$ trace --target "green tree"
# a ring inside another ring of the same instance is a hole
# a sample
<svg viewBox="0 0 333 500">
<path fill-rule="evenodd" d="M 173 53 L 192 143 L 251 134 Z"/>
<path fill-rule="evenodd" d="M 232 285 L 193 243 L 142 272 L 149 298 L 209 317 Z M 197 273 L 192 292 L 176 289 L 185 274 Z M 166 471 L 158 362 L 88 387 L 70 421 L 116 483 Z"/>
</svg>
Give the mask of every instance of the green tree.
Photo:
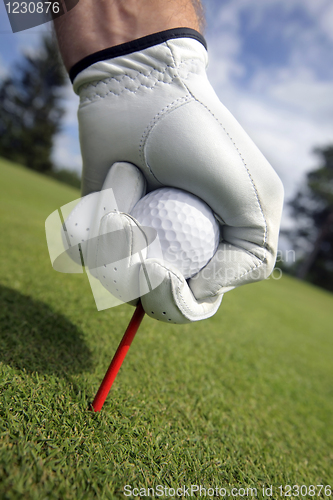
<svg viewBox="0 0 333 500">
<path fill-rule="evenodd" d="M 40 50 L 34 55 L 24 55 L 22 62 L 13 69 L 12 74 L 0 84 L 0 101 L 1 105 L 0 122 L 0 155 L 7 158 L 20 163 L 32 169 L 45 173 L 52 171 L 53 167 L 51 157 L 54 136 L 60 131 L 61 121 L 64 111 L 61 101 L 62 97 L 61 88 L 66 84 L 66 76 L 58 52 L 57 44 L 50 35 L 43 37 Z"/>
<path fill-rule="evenodd" d="M 296 270 L 296 275 L 301 279 L 305 279 L 317 285 L 327 289 L 333 291 L 333 145 L 325 148 L 319 148 L 314 151 L 320 158 L 321 162 L 320 167 L 307 174 L 306 182 L 289 204 L 296 223 L 295 228 L 288 232 L 288 236 L 296 248 L 306 250 Z"/>
</svg>

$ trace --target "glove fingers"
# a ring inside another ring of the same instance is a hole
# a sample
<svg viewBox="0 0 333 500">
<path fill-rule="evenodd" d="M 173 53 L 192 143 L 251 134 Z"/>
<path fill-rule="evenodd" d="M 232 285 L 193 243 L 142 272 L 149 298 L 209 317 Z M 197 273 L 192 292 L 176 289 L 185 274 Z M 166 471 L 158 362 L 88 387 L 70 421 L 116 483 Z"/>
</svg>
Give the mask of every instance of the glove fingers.
<svg viewBox="0 0 333 500">
<path fill-rule="evenodd" d="M 223 242 L 219 246 L 217 252 L 205 267 L 199 273 L 189 280 L 189 286 L 194 296 L 199 300 L 221 293 L 225 293 L 240 285 L 261 280 L 268 277 L 268 273 L 267 268 L 260 259 L 250 252 L 246 253 L 242 248 Z"/>
<path fill-rule="evenodd" d="M 91 231 L 92 215 L 96 209 L 98 202 L 98 193 L 92 193 L 82 198 L 71 211 L 67 217 L 64 214 L 63 206 L 62 211 L 65 221 L 63 225 L 61 234 L 64 248 L 71 257 L 77 264 L 81 265 L 81 252 L 84 260 L 86 260 L 87 248 L 87 243 L 91 235 Z M 79 249 L 79 244 L 81 249 L 80 253 Z"/>
<path fill-rule="evenodd" d="M 119 212 L 130 213 L 135 204 L 145 195 L 146 189 L 146 181 L 141 171 L 137 167 L 130 163 L 126 162 L 117 162 L 112 165 L 105 179 L 102 190 L 106 190 L 112 188 Z"/>
<path fill-rule="evenodd" d="M 200 320 L 208 318 L 215 314 L 222 300 L 222 295 L 208 298 L 198 302 L 193 295 L 186 281 L 180 272 L 173 265 L 167 265 L 156 259 L 147 259 L 140 270 L 140 281 L 141 301 L 146 313 L 153 318 L 162 321 L 172 323 L 186 323 Z M 146 288 L 146 276 L 148 275 L 152 289 L 147 293 L 143 294 L 143 288 Z"/>
<path fill-rule="evenodd" d="M 139 276 L 140 266 L 147 254 L 147 239 L 145 234 L 136 223 L 135 220 L 126 214 L 113 212 L 106 215 L 101 219 L 98 237 L 89 242 L 88 255 L 89 268 L 92 275 L 99 280 L 104 287 L 114 296 L 125 303 L 140 298 Z"/>
</svg>

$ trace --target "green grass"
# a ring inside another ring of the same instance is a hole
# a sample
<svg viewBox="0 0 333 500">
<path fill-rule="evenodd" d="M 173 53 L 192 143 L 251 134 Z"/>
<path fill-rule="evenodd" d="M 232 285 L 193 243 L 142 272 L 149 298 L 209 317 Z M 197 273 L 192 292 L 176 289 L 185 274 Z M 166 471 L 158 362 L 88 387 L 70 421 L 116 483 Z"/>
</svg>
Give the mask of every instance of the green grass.
<svg viewBox="0 0 333 500">
<path fill-rule="evenodd" d="M 333 295 L 287 277 L 244 287 L 226 294 L 219 312 L 209 320 L 182 326 L 162 324 L 146 317 L 136 337 L 104 407 L 98 415 L 86 410 L 98 387 L 134 309 L 126 305 L 100 312 L 96 308 L 86 275 L 61 274 L 52 270 L 45 241 L 44 221 L 51 212 L 80 195 L 78 191 L 5 161 L 0 161 L 1 254 L 0 272 L 0 500 L 99 499 L 124 498 L 123 486 L 148 488 L 161 485 L 169 488 L 194 485 L 216 488 L 255 487 L 262 499 L 262 485 L 273 485 L 275 499 L 279 498 L 277 485 L 333 485 L 333 344 L 332 327 Z"/>
</svg>

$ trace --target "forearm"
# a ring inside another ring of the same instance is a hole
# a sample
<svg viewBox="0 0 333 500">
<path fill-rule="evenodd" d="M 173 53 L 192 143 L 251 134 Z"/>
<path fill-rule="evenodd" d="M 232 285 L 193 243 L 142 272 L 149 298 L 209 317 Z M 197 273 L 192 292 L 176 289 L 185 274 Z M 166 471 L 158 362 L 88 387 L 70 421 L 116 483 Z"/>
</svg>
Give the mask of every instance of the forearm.
<svg viewBox="0 0 333 500">
<path fill-rule="evenodd" d="M 186 27 L 201 31 L 203 23 L 203 18 L 200 0 L 98 0 L 80 0 L 77 6 L 65 15 L 54 21 L 60 51 L 65 65 L 68 71 L 76 63 L 88 55 L 112 46 L 118 45 L 144 36 L 161 31 L 178 27 Z"/>
</svg>

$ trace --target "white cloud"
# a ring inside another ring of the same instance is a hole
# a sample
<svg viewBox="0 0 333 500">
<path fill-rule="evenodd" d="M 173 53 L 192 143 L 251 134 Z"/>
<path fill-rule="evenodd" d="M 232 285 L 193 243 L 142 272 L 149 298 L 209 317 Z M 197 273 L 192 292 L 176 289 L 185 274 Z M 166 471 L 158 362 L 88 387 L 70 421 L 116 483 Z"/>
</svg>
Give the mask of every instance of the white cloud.
<svg viewBox="0 0 333 500">
<path fill-rule="evenodd" d="M 311 68 L 304 66 L 287 66 L 289 67 L 277 68 L 268 72 L 260 68 L 250 83 L 249 88 L 254 92 L 263 96 L 263 98 L 272 100 L 277 106 L 282 106 L 299 115 L 314 119 L 321 123 L 332 122 L 333 116 L 333 80 L 320 79 Z"/>
<path fill-rule="evenodd" d="M 208 38 L 209 50 L 209 69 L 210 81 L 214 87 L 227 84 L 235 78 L 241 77 L 245 71 L 244 66 L 237 61 L 240 50 L 240 42 L 238 38 L 231 33 L 224 32 L 214 37 L 211 41 Z"/>
<path fill-rule="evenodd" d="M 320 23 L 321 21 L 321 26 L 326 35 L 333 41 L 333 28 L 332 30 L 333 22 L 333 3 L 331 2 L 330 2 L 321 18 Z"/>
<path fill-rule="evenodd" d="M 314 146 L 326 145 L 333 137 L 333 125 L 329 122 L 323 123 L 309 115 L 295 112 L 288 104 L 284 106 L 266 96 L 242 91 L 235 88 L 226 92 L 220 92 L 224 102 L 271 163 L 280 176 L 284 184 L 286 192 L 286 198 L 290 198 L 303 177 L 304 173 L 315 166 L 312 150 Z"/>
<path fill-rule="evenodd" d="M 313 153 L 314 147 L 325 146 L 333 142 L 333 66 L 332 62 L 333 44 L 333 3 L 329 0 L 271 0 L 267 1 L 251 0 L 233 0 L 222 4 L 216 0 L 214 9 L 211 2 L 207 13 L 208 25 L 206 36 L 208 40 L 210 62 L 208 75 L 219 97 L 236 117 L 279 174 L 285 186 L 286 199 L 290 199 L 295 193 L 304 179 L 305 173 L 318 165 L 318 159 Z M 277 63 L 268 65 L 258 56 L 256 63 L 250 67 L 246 58 L 247 40 L 242 30 L 241 16 L 246 16 L 247 25 L 250 29 L 262 34 L 262 44 L 264 44 L 269 22 L 269 35 L 274 36 L 274 43 L 283 42 L 288 49 L 283 59 Z M 283 29 L 279 32 L 282 24 L 272 22 L 270 15 L 275 6 L 283 16 Z M 290 223 L 286 207 L 282 225 Z M 303 16 L 294 14 L 303 12 Z"/>
<path fill-rule="evenodd" d="M 279 102 L 298 112 L 299 116 L 306 115 L 323 124 L 328 122 L 332 122 L 333 114 L 333 82 L 326 82 L 306 80 L 290 80 L 274 84 L 270 87 L 269 92 L 270 96 Z"/>
<path fill-rule="evenodd" d="M 291 4 L 294 4 L 303 9 L 313 18 L 314 18 L 318 27 L 322 32 L 326 36 L 333 42 L 333 32 L 332 28 L 333 24 L 333 4 L 331 0 L 292 0 Z"/>
</svg>

